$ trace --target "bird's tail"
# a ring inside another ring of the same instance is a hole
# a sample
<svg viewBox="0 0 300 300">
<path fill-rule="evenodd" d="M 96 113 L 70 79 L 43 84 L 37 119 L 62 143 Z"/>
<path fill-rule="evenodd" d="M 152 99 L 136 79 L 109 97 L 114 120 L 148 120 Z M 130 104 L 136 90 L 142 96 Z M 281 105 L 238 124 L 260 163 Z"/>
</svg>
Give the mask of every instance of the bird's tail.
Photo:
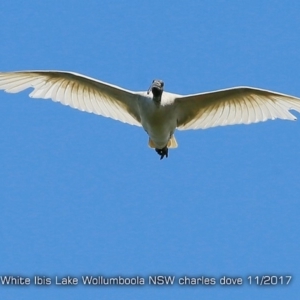
<svg viewBox="0 0 300 300">
<path fill-rule="evenodd" d="M 169 141 L 167 145 L 168 148 L 177 148 L 178 146 L 177 142 L 174 135 L 173 134 Z"/>
<path fill-rule="evenodd" d="M 172 135 L 172 136 L 168 142 L 167 147 L 170 148 L 177 148 L 178 146 L 177 142 L 174 135 Z M 149 140 L 148 144 L 150 148 L 156 148 L 156 147 L 153 141 L 149 138 Z"/>
</svg>

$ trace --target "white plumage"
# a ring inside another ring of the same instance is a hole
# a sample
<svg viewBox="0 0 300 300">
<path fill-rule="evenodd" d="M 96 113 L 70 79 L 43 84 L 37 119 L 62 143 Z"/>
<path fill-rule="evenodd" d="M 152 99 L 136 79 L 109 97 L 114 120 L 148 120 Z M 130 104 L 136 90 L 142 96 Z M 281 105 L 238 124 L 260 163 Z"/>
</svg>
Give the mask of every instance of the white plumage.
<svg viewBox="0 0 300 300">
<path fill-rule="evenodd" d="M 29 88 L 34 88 L 29 97 L 49 99 L 80 110 L 112 118 L 119 121 L 133 125 L 142 126 L 147 132 L 149 136 L 149 145 L 154 148 L 163 157 L 168 155 L 168 148 L 178 147 L 173 135 L 176 128 L 180 130 L 197 129 L 204 129 L 212 127 L 239 124 L 249 124 L 278 118 L 289 120 L 296 120 L 295 116 L 288 111 L 293 110 L 300 112 L 300 99 L 295 97 L 266 90 L 248 87 L 238 87 L 210 92 L 184 96 L 171 93 L 163 92 L 163 82 L 159 80 L 154 80 L 149 92 L 133 92 L 77 73 L 57 71 L 23 71 L 19 72 L 6 72 L 0 73 L 0 89 L 10 93 L 16 93 Z"/>
</svg>

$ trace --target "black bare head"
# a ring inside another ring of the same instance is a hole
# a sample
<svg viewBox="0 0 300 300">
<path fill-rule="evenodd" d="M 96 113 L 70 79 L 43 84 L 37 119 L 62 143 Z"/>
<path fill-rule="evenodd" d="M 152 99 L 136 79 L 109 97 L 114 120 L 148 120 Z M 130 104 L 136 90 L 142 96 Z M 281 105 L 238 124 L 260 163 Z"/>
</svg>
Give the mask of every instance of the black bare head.
<svg viewBox="0 0 300 300">
<path fill-rule="evenodd" d="M 161 80 L 154 79 L 147 93 L 149 94 L 150 90 L 151 90 L 153 95 L 155 98 L 160 97 L 161 97 L 161 96 L 163 92 L 164 84 L 165 83 Z"/>
</svg>

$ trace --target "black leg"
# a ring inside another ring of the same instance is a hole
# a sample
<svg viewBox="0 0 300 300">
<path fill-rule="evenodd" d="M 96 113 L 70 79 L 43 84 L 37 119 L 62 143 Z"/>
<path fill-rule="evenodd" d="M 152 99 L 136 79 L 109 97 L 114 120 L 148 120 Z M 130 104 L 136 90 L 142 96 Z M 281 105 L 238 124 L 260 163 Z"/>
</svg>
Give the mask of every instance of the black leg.
<svg viewBox="0 0 300 300">
<path fill-rule="evenodd" d="M 167 159 L 168 155 L 168 149 L 166 145 L 165 147 L 161 149 L 157 149 L 156 147 L 155 151 L 161 156 L 160 159 L 163 159 L 165 156 Z"/>
</svg>

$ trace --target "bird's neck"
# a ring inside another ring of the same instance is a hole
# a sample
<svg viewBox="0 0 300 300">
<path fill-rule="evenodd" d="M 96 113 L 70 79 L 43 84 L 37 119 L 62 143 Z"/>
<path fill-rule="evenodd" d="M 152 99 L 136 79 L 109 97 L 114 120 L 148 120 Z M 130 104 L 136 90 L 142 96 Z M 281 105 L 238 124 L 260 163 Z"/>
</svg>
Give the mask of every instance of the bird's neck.
<svg viewBox="0 0 300 300">
<path fill-rule="evenodd" d="M 161 103 L 161 95 L 158 96 L 154 96 L 153 94 L 153 100 L 155 104 L 160 105 Z"/>
</svg>

